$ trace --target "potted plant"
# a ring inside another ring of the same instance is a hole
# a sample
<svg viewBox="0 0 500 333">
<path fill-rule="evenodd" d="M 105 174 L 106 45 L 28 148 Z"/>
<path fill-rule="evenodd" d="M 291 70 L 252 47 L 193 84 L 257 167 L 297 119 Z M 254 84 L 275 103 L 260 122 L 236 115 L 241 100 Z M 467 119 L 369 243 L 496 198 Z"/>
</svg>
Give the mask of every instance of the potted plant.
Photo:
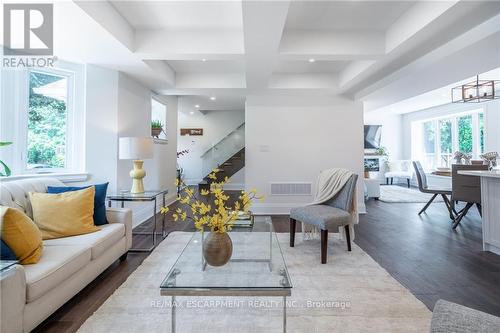
<svg viewBox="0 0 500 333">
<path fill-rule="evenodd" d="M 377 149 L 376 148 L 375 154 L 380 156 L 382 157 L 387 168 L 389 167 L 389 153 L 387 148 L 383 146 L 382 146 Z"/>
<path fill-rule="evenodd" d="M 206 227 L 211 230 L 210 234 L 205 239 L 203 243 L 203 255 L 207 263 L 212 266 L 221 266 L 225 264 L 230 260 L 232 253 L 232 242 L 228 233 L 241 212 L 249 213 L 250 206 L 254 199 L 258 199 L 263 200 L 263 197 L 257 195 L 257 190 L 253 189 L 249 193 L 242 191 L 239 197 L 231 207 L 228 203 L 229 196 L 224 193 L 223 186 L 229 181 L 226 176 L 223 181 L 218 182 L 217 173 L 221 171 L 215 168 L 208 177 L 213 181 L 209 190 L 202 189 L 198 194 L 191 188 L 187 186 L 183 186 L 181 191 L 178 196 L 179 208 L 172 212 L 172 217 L 174 221 L 184 221 L 189 220 L 193 221 L 197 230 L 204 232 Z M 161 207 L 161 214 L 168 214 L 170 208 L 166 207 Z M 176 181 L 176 186 L 179 185 Z"/>
<path fill-rule="evenodd" d="M 365 179 L 369 179 L 370 177 L 369 167 L 366 164 L 364 167 L 364 177 Z"/>
<path fill-rule="evenodd" d="M 0 172 L 0 176 L 5 176 L 7 177 L 11 175 L 11 171 L 9 167 L 1 160 L 0 159 L 0 163 L 3 168 L 3 171 Z M 6 142 L 0 141 L 0 147 L 2 147 L 7 146 L 12 144 L 12 142 Z"/>
<path fill-rule="evenodd" d="M 158 120 L 153 120 L 151 123 L 151 135 L 157 139 L 163 130 L 163 124 Z"/>
</svg>

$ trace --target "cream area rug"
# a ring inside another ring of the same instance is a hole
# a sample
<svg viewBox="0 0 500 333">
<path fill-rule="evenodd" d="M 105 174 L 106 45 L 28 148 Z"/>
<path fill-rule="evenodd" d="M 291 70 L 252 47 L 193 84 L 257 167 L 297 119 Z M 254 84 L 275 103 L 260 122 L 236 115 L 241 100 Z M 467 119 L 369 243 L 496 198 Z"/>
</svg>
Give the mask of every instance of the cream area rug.
<svg viewBox="0 0 500 333">
<path fill-rule="evenodd" d="M 393 203 L 426 203 L 432 198 L 432 194 L 423 193 L 418 190 L 419 189 L 403 187 L 394 185 L 384 185 L 380 187 L 380 195 L 379 200 L 384 202 Z M 437 196 L 433 202 L 443 202 L 442 196 Z"/>
<path fill-rule="evenodd" d="M 330 234 L 328 253 L 328 264 L 320 264 L 320 240 L 301 241 L 299 235 L 294 248 L 289 248 L 289 234 L 277 234 L 286 261 L 293 287 L 287 310 L 287 332 L 378 332 L 429 332 L 431 311 L 393 278 L 366 253 L 353 243 L 352 252 L 347 252 L 345 242 L 339 240 L 337 234 Z M 160 296 L 159 286 L 193 233 L 176 232 L 169 235 L 89 319 L 79 329 L 79 333 L 135 332 L 139 333 L 170 332 L 171 318 L 170 297 Z M 207 298 L 178 297 L 177 320 L 177 332 L 282 332 L 282 298 L 263 298 L 241 297 Z"/>
</svg>

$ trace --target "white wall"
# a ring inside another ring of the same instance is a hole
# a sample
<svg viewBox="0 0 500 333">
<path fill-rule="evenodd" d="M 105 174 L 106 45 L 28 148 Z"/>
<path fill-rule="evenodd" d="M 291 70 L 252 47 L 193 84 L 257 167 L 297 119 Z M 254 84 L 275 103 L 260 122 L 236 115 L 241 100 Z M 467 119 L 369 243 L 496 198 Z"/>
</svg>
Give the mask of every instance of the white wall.
<svg viewBox="0 0 500 333">
<path fill-rule="evenodd" d="M 390 160 L 400 160 L 402 157 L 402 147 L 403 149 L 402 140 L 403 136 L 402 131 L 402 124 L 403 126 L 402 115 L 381 111 L 364 112 L 364 125 L 382 125 L 381 136 L 381 146 L 386 147 L 390 155 Z"/>
<path fill-rule="evenodd" d="M 118 138 L 124 136 L 150 136 L 151 108 L 152 92 L 123 73 L 91 65 L 86 65 L 86 170 L 89 175 L 88 183 L 95 183 L 110 182 L 109 193 L 124 189 L 130 189 L 132 182 L 128 172 L 132 169 L 132 160 L 118 160 Z M 144 167 L 147 173 L 144 181 L 146 190 L 152 190 L 168 188 L 167 204 L 175 200 L 176 194 L 174 183 L 176 175 L 177 117 L 177 97 L 159 97 L 158 99 L 167 105 L 167 142 L 155 142 L 154 149 L 154 158 L 146 161 Z M 126 203 L 126 207 L 133 208 L 133 219 L 134 227 L 152 216 L 153 212 L 153 203 Z M 158 211 L 162 202 L 160 197 L 157 209 Z M 115 207 L 120 204 L 115 202 Z"/>
<path fill-rule="evenodd" d="M 254 203 L 253 210 L 259 214 L 288 214 L 292 207 L 303 205 L 313 200 L 312 196 L 269 196 L 270 182 L 310 182 L 314 184 L 320 171 L 324 169 L 339 167 L 350 169 L 359 175 L 358 188 L 358 207 L 361 212 L 365 211 L 363 196 L 363 112 L 361 103 L 340 97 L 326 97 L 312 99 L 298 96 L 276 97 L 248 96 L 246 104 L 246 161 L 245 184 L 247 189 L 256 188 L 266 196 L 265 203 Z"/>
<path fill-rule="evenodd" d="M 108 191 L 114 193 L 117 189 L 117 163 L 118 139 L 117 135 L 118 115 L 118 72 L 91 65 L 86 65 L 86 94 L 85 149 L 86 163 L 85 170 L 89 175 L 89 182 L 94 183 L 100 183 L 109 182 Z"/>
<path fill-rule="evenodd" d="M 202 175 L 202 160 L 201 155 L 204 153 L 228 134 L 234 130 L 245 121 L 245 110 L 215 111 L 210 111 L 206 114 L 196 111 L 192 116 L 187 109 L 179 113 L 179 128 L 203 128 L 203 136 L 180 136 L 180 131 L 177 131 L 178 139 L 178 150 L 188 149 L 189 153 L 179 158 L 178 164 L 184 169 L 184 181 L 188 184 L 198 184 L 206 175 Z M 240 173 L 233 176 L 230 180 L 234 185 L 241 184 L 243 178 Z"/>
</svg>

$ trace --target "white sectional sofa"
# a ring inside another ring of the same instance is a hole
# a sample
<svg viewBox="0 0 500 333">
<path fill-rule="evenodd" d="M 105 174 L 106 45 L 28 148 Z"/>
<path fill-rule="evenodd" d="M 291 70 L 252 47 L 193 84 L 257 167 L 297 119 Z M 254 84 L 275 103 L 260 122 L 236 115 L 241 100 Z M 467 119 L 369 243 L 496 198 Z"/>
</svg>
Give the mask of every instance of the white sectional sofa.
<svg viewBox="0 0 500 333">
<path fill-rule="evenodd" d="M 44 241 L 44 246 L 42 256 L 39 262 L 33 265 L 17 265 L 3 272 L 0 277 L 1 319 L 0 332 L 6 333 L 29 332 L 91 282 L 117 259 L 124 260 L 132 242 L 132 213 L 130 209 L 107 209 L 107 217 L 109 224 L 101 226 L 101 230 L 90 234 L 69 237 Z M 29 216 L 33 216 L 28 197 L 28 192 L 47 192 L 47 186 L 65 186 L 59 180 L 51 178 L 39 178 L 35 179 L 4 181 L 0 184 L 0 205 L 23 209 Z"/>
</svg>

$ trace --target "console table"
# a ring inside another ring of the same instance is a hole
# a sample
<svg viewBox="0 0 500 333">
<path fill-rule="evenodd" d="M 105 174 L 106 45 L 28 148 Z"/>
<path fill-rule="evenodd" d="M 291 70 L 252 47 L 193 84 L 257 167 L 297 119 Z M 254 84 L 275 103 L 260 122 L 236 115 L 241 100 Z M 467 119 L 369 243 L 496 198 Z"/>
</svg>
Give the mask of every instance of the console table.
<svg viewBox="0 0 500 333">
<path fill-rule="evenodd" d="M 154 202 L 153 209 L 153 230 L 150 232 L 133 232 L 133 235 L 152 235 L 152 246 L 149 248 L 132 248 L 128 251 L 135 252 L 151 252 L 157 245 L 156 241 L 157 217 L 156 219 L 157 211 L 157 197 L 161 196 L 163 201 L 163 208 L 166 204 L 166 195 L 168 194 L 168 190 L 160 190 L 146 191 L 143 193 L 135 193 L 133 194 L 129 191 L 122 191 L 116 194 L 111 195 L 107 195 L 108 205 L 110 208 L 112 201 L 116 201 L 121 202 L 121 207 L 124 208 L 125 202 Z M 165 216 L 163 214 L 162 222 L 161 238 L 165 238 Z"/>
</svg>

